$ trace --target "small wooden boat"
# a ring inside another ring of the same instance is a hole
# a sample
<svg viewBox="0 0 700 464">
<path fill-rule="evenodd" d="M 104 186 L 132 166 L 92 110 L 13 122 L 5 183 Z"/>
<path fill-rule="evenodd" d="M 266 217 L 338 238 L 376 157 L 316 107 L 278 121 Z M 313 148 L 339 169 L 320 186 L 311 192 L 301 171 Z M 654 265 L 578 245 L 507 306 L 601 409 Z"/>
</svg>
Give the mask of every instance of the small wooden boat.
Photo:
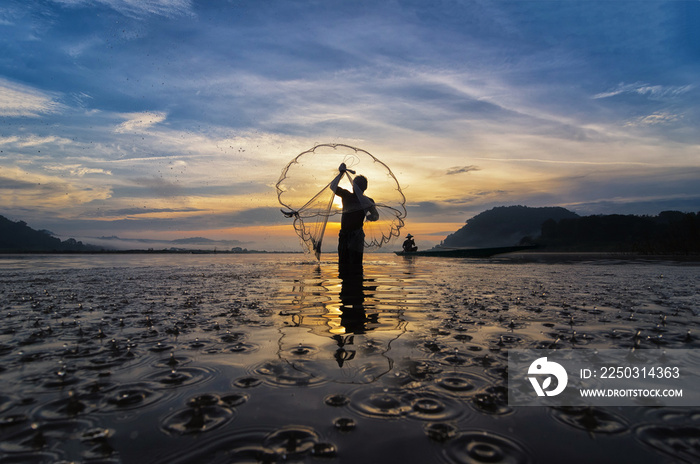
<svg viewBox="0 0 700 464">
<path fill-rule="evenodd" d="M 500 254 L 521 251 L 537 247 L 529 244 L 525 246 L 494 247 L 486 248 L 438 248 L 422 251 L 411 252 L 397 251 L 395 253 L 400 256 L 421 256 L 444 257 L 469 258 L 479 258 L 488 257 Z"/>
</svg>

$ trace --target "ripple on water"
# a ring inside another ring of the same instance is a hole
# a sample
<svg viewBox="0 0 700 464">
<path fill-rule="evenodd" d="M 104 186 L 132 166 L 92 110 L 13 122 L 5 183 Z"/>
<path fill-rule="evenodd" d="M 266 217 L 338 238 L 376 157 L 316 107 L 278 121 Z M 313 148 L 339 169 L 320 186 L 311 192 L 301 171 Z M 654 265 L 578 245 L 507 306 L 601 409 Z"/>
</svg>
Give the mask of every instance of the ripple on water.
<svg viewBox="0 0 700 464">
<path fill-rule="evenodd" d="M 460 402 L 448 396 L 429 391 L 409 391 L 399 388 L 371 388 L 369 389 L 360 389 L 353 394 L 349 403 L 352 409 L 366 416 L 384 418 L 391 418 L 406 417 L 420 420 L 441 421 L 456 419 L 465 413 L 465 409 Z"/>
<path fill-rule="evenodd" d="M 220 433 L 207 440 L 198 441 L 197 446 L 189 453 L 180 453 L 163 461 L 173 464 L 196 462 L 259 463 L 294 462 L 306 462 L 313 458 L 334 458 L 337 454 L 337 448 L 335 444 L 322 440 L 321 436 L 314 428 L 297 425 L 288 425 L 275 429 L 244 429 L 232 430 L 232 434 Z M 225 461 L 220 460 L 225 455 Z"/>
<path fill-rule="evenodd" d="M 190 398 L 187 402 L 186 407 L 175 412 L 165 417 L 161 422 L 161 428 L 167 432 L 180 435 L 203 433 L 214 429 L 224 424 L 233 419 L 235 412 L 231 407 L 230 403 L 225 402 L 222 398 L 215 394 L 203 394 Z M 237 403 L 241 399 L 240 397 L 231 403 Z"/>
<path fill-rule="evenodd" d="M 507 405 L 508 392 L 506 386 L 497 385 L 493 385 L 480 390 L 471 397 L 471 404 L 479 411 L 487 414 L 496 415 L 501 415 L 510 414 L 514 410 Z"/>
<path fill-rule="evenodd" d="M 171 368 L 169 369 L 177 368 L 183 366 L 192 362 L 192 358 L 186 356 L 176 355 L 172 351 L 167 358 L 160 359 L 151 364 L 155 367 L 164 368 Z"/>
<path fill-rule="evenodd" d="M 22 428 L 12 433 L 5 434 L 0 442 L 0 452 L 8 454 L 2 457 L 2 462 L 29 462 L 33 463 L 50 462 L 55 463 L 67 457 L 63 455 L 69 450 L 73 453 L 78 452 L 86 459 L 107 459 L 115 452 L 106 442 L 106 438 L 113 432 L 107 429 L 98 429 L 90 420 L 73 418 L 69 420 L 54 420 L 43 423 L 25 423 Z"/>
<path fill-rule="evenodd" d="M 378 388 L 368 388 L 359 390 L 353 394 L 350 404 L 351 408 L 366 416 L 385 418 L 396 418 L 407 415 L 412 409 L 404 390 L 400 389 Z"/>
<path fill-rule="evenodd" d="M 279 458 L 285 461 L 293 461 L 305 458 L 309 456 L 328 458 L 334 457 L 337 453 L 337 449 L 334 444 L 320 441 L 320 436 L 313 428 L 302 426 L 290 425 L 282 428 L 271 433 L 264 439 L 263 444 L 265 448 L 270 450 Z"/>
<path fill-rule="evenodd" d="M 246 342 L 238 342 L 234 344 L 226 347 L 223 351 L 228 351 L 234 353 L 251 353 L 257 351 L 259 348 L 259 346 L 255 344 Z"/>
<path fill-rule="evenodd" d="M 445 446 L 444 454 L 449 462 L 455 464 L 477 464 L 488 463 L 511 464 L 524 464 L 533 462 L 530 456 L 523 446 L 514 441 L 500 435 L 491 432 L 477 431 L 465 431 L 457 438 L 448 442 Z"/>
<path fill-rule="evenodd" d="M 429 392 L 419 392 L 408 395 L 411 397 L 409 401 L 412 408 L 409 417 L 421 420 L 438 421 L 455 420 L 464 414 L 466 410 L 460 403 L 449 397 Z"/>
<path fill-rule="evenodd" d="M 409 374 L 411 378 L 419 381 L 431 379 L 443 371 L 443 367 L 438 363 L 425 360 L 416 360 L 414 361 L 409 361 L 407 368 Z"/>
<path fill-rule="evenodd" d="M 473 363 L 473 358 L 464 354 L 457 349 L 455 349 L 446 353 L 442 352 L 438 353 L 438 358 L 440 363 L 452 366 L 465 366 L 469 365 Z"/>
<path fill-rule="evenodd" d="M 215 369 L 207 367 L 183 367 L 181 368 L 174 368 L 167 370 L 154 373 L 147 376 L 147 380 L 159 383 L 165 387 L 173 387 L 188 386 L 206 381 L 214 377 L 218 373 Z"/>
<path fill-rule="evenodd" d="M 246 376 L 236 379 L 232 382 L 233 386 L 240 388 L 251 388 L 259 386 L 263 382 L 261 378 L 256 377 L 252 376 Z"/>
<path fill-rule="evenodd" d="M 668 424 L 662 425 L 643 425 L 635 429 L 635 435 L 638 440 L 674 458 L 684 462 L 693 463 L 700 462 L 700 427 L 695 424 L 680 424 L 676 425 Z"/>
<path fill-rule="evenodd" d="M 74 418 L 79 416 L 83 416 L 91 413 L 97 411 L 97 406 L 83 395 L 71 390 L 64 397 L 42 404 L 35 412 L 36 416 L 41 418 L 50 420 Z"/>
<path fill-rule="evenodd" d="M 258 375 L 266 382 L 278 386 L 290 387 L 303 386 L 313 386 L 318 385 L 327 381 L 322 369 L 314 365 L 314 363 L 301 360 L 290 362 L 282 360 L 270 360 L 257 365 L 253 369 L 254 374 Z"/>
<path fill-rule="evenodd" d="M 605 409 L 592 407 L 561 407 L 553 409 L 552 414 L 555 419 L 567 425 L 593 433 L 608 434 L 616 434 L 625 432 L 629 430 L 629 425 L 625 419 Z"/>
<path fill-rule="evenodd" d="M 124 384 L 110 391 L 102 397 L 100 409 L 105 411 L 116 410 L 124 410 L 141 408 L 154 403 L 160 399 L 163 395 L 156 385 L 144 382 L 142 383 Z"/>
<path fill-rule="evenodd" d="M 451 394 L 459 396 L 472 396 L 481 388 L 489 382 L 487 379 L 476 374 L 464 372 L 451 372 L 438 376 L 435 380 L 435 384 L 441 389 Z"/>
<path fill-rule="evenodd" d="M 299 343 L 299 345 L 287 350 L 287 353 L 295 357 L 304 357 L 313 355 L 318 353 L 320 350 L 317 346 L 308 344 Z"/>
<path fill-rule="evenodd" d="M 17 399 L 9 395 L 4 394 L 0 394 L 0 413 L 2 413 L 11 408 L 15 405 Z"/>
</svg>

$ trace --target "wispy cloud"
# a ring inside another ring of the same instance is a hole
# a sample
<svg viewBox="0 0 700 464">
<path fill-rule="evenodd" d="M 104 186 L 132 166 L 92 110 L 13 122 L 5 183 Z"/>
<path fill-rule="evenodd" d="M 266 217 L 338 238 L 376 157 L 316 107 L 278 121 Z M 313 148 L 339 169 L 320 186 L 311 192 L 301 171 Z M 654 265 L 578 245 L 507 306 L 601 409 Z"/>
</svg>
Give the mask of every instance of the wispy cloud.
<svg viewBox="0 0 700 464">
<path fill-rule="evenodd" d="M 28 172 L 18 168 L 4 167 L 0 179 L 0 191 L 2 191 L 3 207 L 11 211 L 16 208 L 31 208 L 36 210 L 49 211 L 61 210 L 65 212 L 80 205 L 96 200 L 104 200 L 110 197 L 111 191 L 110 187 L 92 185 L 88 183 L 69 181 L 59 176 L 51 176 Z"/>
<path fill-rule="evenodd" d="M 666 99 L 675 98 L 692 90 L 694 86 L 690 84 L 682 86 L 674 86 L 654 85 L 639 82 L 630 84 L 619 83 L 615 88 L 597 94 L 592 97 L 598 99 L 608 98 L 623 94 L 635 94 L 649 97 L 651 99 L 661 100 Z"/>
<path fill-rule="evenodd" d="M 114 132 L 120 133 L 135 132 L 144 131 L 157 124 L 162 122 L 167 118 L 167 114 L 163 112 L 143 112 L 139 113 L 129 113 L 121 115 L 126 121 L 118 125 Z"/>
<path fill-rule="evenodd" d="M 630 127 L 643 126 L 651 126 L 671 124 L 682 120 L 683 116 L 681 115 L 663 111 L 661 112 L 655 112 L 655 113 L 637 118 L 627 123 L 626 126 Z"/>
<path fill-rule="evenodd" d="M 44 168 L 49 171 L 60 172 L 68 172 L 72 176 L 79 177 L 83 177 L 89 174 L 102 174 L 111 176 L 113 172 L 100 168 L 92 168 L 80 165 L 48 165 Z"/>
<path fill-rule="evenodd" d="M 33 134 L 28 135 L 4 137 L 0 137 L 0 146 L 12 146 L 18 148 L 25 148 L 46 145 L 52 144 L 59 145 L 64 145 L 72 142 L 68 139 L 55 136 L 40 136 Z"/>
<path fill-rule="evenodd" d="M 156 15 L 169 17 L 173 17 L 187 14 L 191 14 L 192 1 L 188 0 L 53 0 L 56 2 L 64 5 L 73 6 L 80 6 L 94 4 L 101 4 L 113 9 L 127 16 L 138 17 L 145 15 Z"/>
<path fill-rule="evenodd" d="M 475 159 L 504 162 L 533 163 L 572 165 L 603 166 L 626 166 L 630 165 L 639 166 L 656 166 L 659 164 L 645 163 L 647 162 L 627 161 L 622 160 L 618 161 L 599 161 L 577 160 L 551 159 L 523 158 L 475 158 Z"/>
<path fill-rule="evenodd" d="M 0 116 L 17 117 L 38 117 L 42 115 L 57 112 L 62 106 L 56 101 L 56 96 L 25 85 L 19 84 L 0 78 Z"/>
<path fill-rule="evenodd" d="M 470 166 L 459 166 L 453 167 L 447 170 L 446 175 L 453 175 L 463 173 L 467 173 L 473 171 L 477 171 L 481 170 L 481 168 L 477 166 L 473 165 L 468 165 Z"/>
</svg>

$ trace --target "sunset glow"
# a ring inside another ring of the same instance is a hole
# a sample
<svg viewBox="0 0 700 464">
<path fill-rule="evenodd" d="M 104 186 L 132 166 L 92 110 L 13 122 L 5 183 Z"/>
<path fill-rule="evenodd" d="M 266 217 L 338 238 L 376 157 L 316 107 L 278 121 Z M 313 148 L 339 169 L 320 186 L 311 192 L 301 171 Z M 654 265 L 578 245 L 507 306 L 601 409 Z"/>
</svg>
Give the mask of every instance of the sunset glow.
<svg viewBox="0 0 700 464">
<path fill-rule="evenodd" d="M 700 3 L 691 1 L 559 2 L 375 2 L 371 3 L 247 2 L 236 4 L 188 1 L 77 1 L 7 2 L 0 8 L 2 56 L 0 60 L 0 215 L 61 235 L 95 243 L 100 236 L 167 240 L 199 236 L 215 240 L 231 240 L 248 249 L 301 250 L 289 220 L 281 214 L 274 186 L 287 162 L 319 143 L 341 143 L 365 149 L 391 167 L 407 199 L 406 231 L 416 236 L 421 247 L 435 245 L 478 213 L 499 205 L 563 206 L 580 214 L 657 214 L 662 210 L 700 211 L 699 44 Z M 337 225 L 330 225 L 327 234 L 337 236 Z"/>
</svg>

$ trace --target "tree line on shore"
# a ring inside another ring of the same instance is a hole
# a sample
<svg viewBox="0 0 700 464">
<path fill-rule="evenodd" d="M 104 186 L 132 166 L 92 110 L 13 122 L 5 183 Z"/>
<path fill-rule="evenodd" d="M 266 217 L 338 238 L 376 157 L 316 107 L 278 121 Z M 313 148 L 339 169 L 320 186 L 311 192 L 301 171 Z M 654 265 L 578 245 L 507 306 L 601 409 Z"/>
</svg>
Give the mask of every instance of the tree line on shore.
<svg viewBox="0 0 700 464">
<path fill-rule="evenodd" d="M 628 252 L 647 254 L 681 254 L 700 253 L 700 213 L 686 213 L 675 211 L 665 211 L 656 216 L 613 215 L 597 215 L 556 220 L 548 219 L 541 225 L 541 234 L 533 241 L 544 249 L 568 251 L 595 251 Z"/>
<path fill-rule="evenodd" d="M 71 238 L 62 241 L 47 230 L 35 230 L 28 226 L 26 222 L 22 221 L 14 222 L 0 215 L 0 252 L 85 252 L 102 251 L 102 247 L 86 244 Z"/>
<path fill-rule="evenodd" d="M 665 211 L 655 216 L 622 215 L 618 214 L 581 216 L 562 207 L 530 207 L 517 205 L 496 207 L 470 218 L 462 228 L 450 235 L 440 245 L 444 247 L 491 247 L 521 245 L 537 245 L 541 251 L 618 252 L 628 252 L 652 254 L 691 254 L 700 253 L 700 213 L 672 211 Z"/>
</svg>

